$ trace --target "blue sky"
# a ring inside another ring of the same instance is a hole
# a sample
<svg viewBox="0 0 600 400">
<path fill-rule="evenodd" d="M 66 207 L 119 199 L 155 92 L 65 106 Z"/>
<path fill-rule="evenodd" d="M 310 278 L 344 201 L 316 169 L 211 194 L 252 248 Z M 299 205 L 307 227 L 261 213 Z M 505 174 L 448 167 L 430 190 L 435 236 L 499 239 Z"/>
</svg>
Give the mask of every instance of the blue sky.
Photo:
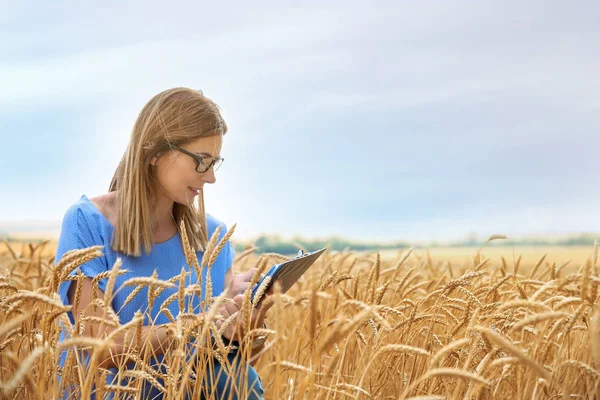
<svg viewBox="0 0 600 400">
<path fill-rule="evenodd" d="M 205 190 L 208 211 L 230 225 L 236 221 L 238 239 L 262 232 L 320 237 L 334 235 L 366 240 L 452 240 L 474 231 L 483 236 L 497 232 L 515 236 L 600 231 L 598 170 L 600 165 L 600 24 L 600 3 L 547 1 L 351 2 L 261 2 L 224 7 L 212 3 L 118 2 L 98 4 L 0 1 L 0 135 L 5 147 L 1 159 L 0 230 L 20 227 L 56 228 L 67 208 L 84 193 L 91 197 L 105 193 L 139 110 L 151 96 L 174 85 L 201 89 L 223 108 L 229 128 L 222 154 L 226 161 L 218 172 L 217 183 Z"/>
</svg>

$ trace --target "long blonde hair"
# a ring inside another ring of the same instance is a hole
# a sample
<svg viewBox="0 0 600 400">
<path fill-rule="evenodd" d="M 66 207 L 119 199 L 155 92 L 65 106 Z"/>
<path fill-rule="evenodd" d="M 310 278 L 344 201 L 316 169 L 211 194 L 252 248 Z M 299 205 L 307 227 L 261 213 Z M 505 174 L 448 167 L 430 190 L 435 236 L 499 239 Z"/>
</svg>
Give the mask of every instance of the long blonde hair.
<svg viewBox="0 0 600 400">
<path fill-rule="evenodd" d="M 151 162 L 154 158 L 170 150 L 172 145 L 181 145 L 201 138 L 224 134 L 228 131 L 218 106 L 200 91 L 184 88 L 174 88 L 162 92 L 153 97 L 142 109 L 134 125 L 128 146 L 114 174 L 108 192 L 117 191 L 116 204 L 118 216 L 111 243 L 111 248 L 127 255 L 140 256 L 143 243 L 147 253 L 151 252 L 153 235 L 150 219 L 150 212 L 156 195 L 154 174 Z M 174 219 L 179 231 L 181 220 L 185 222 L 187 236 L 192 248 L 197 251 L 205 250 L 208 240 L 203 193 L 200 192 L 194 205 L 190 206 L 175 203 L 173 210 Z"/>
</svg>

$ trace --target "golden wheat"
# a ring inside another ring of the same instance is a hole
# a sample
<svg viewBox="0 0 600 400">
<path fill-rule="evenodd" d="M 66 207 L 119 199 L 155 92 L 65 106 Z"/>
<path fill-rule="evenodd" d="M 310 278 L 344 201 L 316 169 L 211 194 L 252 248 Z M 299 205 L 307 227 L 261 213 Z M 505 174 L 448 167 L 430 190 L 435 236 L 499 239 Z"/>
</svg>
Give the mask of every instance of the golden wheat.
<svg viewBox="0 0 600 400">
<path fill-rule="evenodd" d="M 216 359 L 227 373 L 233 370 L 220 334 L 237 320 L 246 334 L 239 354 L 254 361 L 248 345 L 257 336 L 269 337 L 255 366 L 262 379 L 267 398 L 329 399 L 370 398 L 436 399 L 441 398 L 561 398 L 566 393 L 582 397 L 600 393 L 600 305 L 596 304 L 600 282 L 596 244 L 578 272 L 565 260 L 549 261 L 549 251 L 528 263 L 519 256 L 511 268 L 504 258 L 497 265 L 481 248 L 469 262 L 435 262 L 410 248 L 393 260 L 379 254 L 328 253 L 284 296 L 274 284 L 274 295 L 265 301 L 273 306 L 268 314 L 269 329 L 249 326 L 255 307 L 247 291 L 240 311 L 223 321 L 217 311 L 222 303 L 232 301 L 212 291 L 212 282 L 207 282 L 206 305 L 211 307 L 200 317 L 185 309 L 187 296 L 202 295 L 202 282 L 186 282 L 186 271 L 166 281 L 152 277 L 128 279 L 122 286 L 135 286 L 126 303 L 146 287 L 150 306 L 165 287 L 176 289 L 158 308 L 171 322 L 167 329 L 170 339 L 160 371 L 148 363 L 151 356 L 142 335 L 144 315 L 138 312 L 133 320 L 120 325 L 117 310 L 109 309 L 110 300 L 92 299 L 90 306 L 105 309 L 104 317 L 81 317 L 73 328 L 67 317 L 68 309 L 59 300 L 55 290 L 64 280 L 76 281 L 75 304 L 80 303 L 82 274 L 69 275 L 92 257 L 99 257 L 101 247 L 68 252 L 55 268 L 42 255 L 43 246 L 25 246 L 20 254 L 7 245 L 6 274 L 0 282 L 0 398 L 36 398 L 40 392 L 58 396 L 71 384 L 77 396 L 86 396 L 94 389 L 98 396 L 111 395 L 140 397 L 143 381 L 164 392 L 167 400 L 201 393 L 203 377 Z M 107 385 L 101 359 L 121 332 L 132 346 L 117 364 L 133 363 L 131 369 L 119 368 L 119 385 Z M 219 242 L 217 234 L 211 237 L 201 263 L 183 239 L 188 262 L 201 279 L 200 268 L 210 268 L 235 229 L 235 224 Z M 255 255 L 256 247 L 250 247 L 235 258 L 234 270 L 241 272 L 253 264 L 260 271 L 253 278 L 253 284 L 267 267 L 290 257 L 277 254 Z M 95 288 L 101 279 L 108 279 L 105 297 L 117 292 L 116 278 L 124 273 L 118 260 L 111 270 L 92 279 Z M 112 325 L 112 333 L 99 337 L 82 336 L 86 324 Z M 167 307 L 177 300 L 179 315 L 173 316 Z M 61 369 L 58 364 L 58 356 L 64 350 L 68 358 Z M 91 353 L 90 361 L 85 364 L 80 351 Z M 194 353 L 195 364 L 184 361 Z M 493 235 L 490 240 L 503 239 L 502 235 Z"/>
</svg>

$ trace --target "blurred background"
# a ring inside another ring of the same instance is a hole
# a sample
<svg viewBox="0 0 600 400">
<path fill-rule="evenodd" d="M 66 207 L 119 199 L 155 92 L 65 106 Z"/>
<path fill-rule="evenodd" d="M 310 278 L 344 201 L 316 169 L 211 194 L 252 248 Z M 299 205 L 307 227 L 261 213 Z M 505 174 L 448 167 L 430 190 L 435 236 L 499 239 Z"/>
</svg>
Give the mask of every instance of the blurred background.
<svg viewBox="0 0 600 400">
<path fill-rule="evenodd" d="M 139 110 L 155 94 L 174 85 L 201 89 L 222 108 L 229 127 L 222 154 L 226 161 L 217 173 L 217 184 L 205 187 L 207 211 L 230 226 L 237 222 L 234 242 L 254 242 L 264 249 L 289 249 L 300 243 L 361 249 L 418 246 L 476 246 L 493 234 L 506 234 L 513 240 L 504 244 L 548 245 L 589 245 L 600 234 L 600 186 L 598 182 L 600 139 L 600 24 L 600 3 L 593 1 L 486 1 L 410 2 L 406 1 L 252 2 L 214 3 L 141 1 L 90 3 L 0 2 L 0 133 L 4 148 L 0 162 L 0 236 L 10 239 L 57 238 L 64 211 L 84 194 L 91 198 L 106 192 Z"/>
</svg>

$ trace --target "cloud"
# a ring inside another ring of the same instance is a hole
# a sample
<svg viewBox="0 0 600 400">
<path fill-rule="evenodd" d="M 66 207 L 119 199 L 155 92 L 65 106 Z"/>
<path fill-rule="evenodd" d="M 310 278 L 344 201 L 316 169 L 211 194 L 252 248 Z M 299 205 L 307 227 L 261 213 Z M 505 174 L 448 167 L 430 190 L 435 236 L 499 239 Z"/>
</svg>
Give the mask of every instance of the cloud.
<svg viewBox="0 0 600 400">
<path fill-rule="evenodd" d="M 224 109 L 230 130 L 223 149 L 226 162 L 214 187 L 208 188 L 207 203 L 215 215 L 229 222 L 238 222 L 238 232 L 276 231 L 286 233 L 443 237 L 471 230 L 482 221 L 491 229 L 520 230 L 587 229 L 600 189 L 596 182 L 600 96 L 600 53 L 594 51 L 599 28 L 594 17 L 600 6 L 593 1 L 577 6 L 560 2 L 456 2 L 439 4 L 390 2 L 349 4 L 342 1 L 291 6 L 273 2 L 265 6 L 170 5 L 156 2 L 130 2 L 117 6 L 78 6 L 1 4 L 9 17 L 0 24 L 1 52 L 7 55 L 0 64 L 0 120 L 3 142 L 20 146 L 25 138 L 37 137 L 28 158 L 14 151 L 0 167 L 2 175 L 11 177 L 1 203 L 0 220 L 13 216 L 56 219 L 82 194 L 103 193 L 125 146 L 136 115 L 146 101 L 160 90 L 181 85 L 202 89 Z M 32 196 L 29 186 L 43 177 L 39 192 Z M 42 161 L 51 159 L 57 169 L 43 168 Z"/>
</svg>

